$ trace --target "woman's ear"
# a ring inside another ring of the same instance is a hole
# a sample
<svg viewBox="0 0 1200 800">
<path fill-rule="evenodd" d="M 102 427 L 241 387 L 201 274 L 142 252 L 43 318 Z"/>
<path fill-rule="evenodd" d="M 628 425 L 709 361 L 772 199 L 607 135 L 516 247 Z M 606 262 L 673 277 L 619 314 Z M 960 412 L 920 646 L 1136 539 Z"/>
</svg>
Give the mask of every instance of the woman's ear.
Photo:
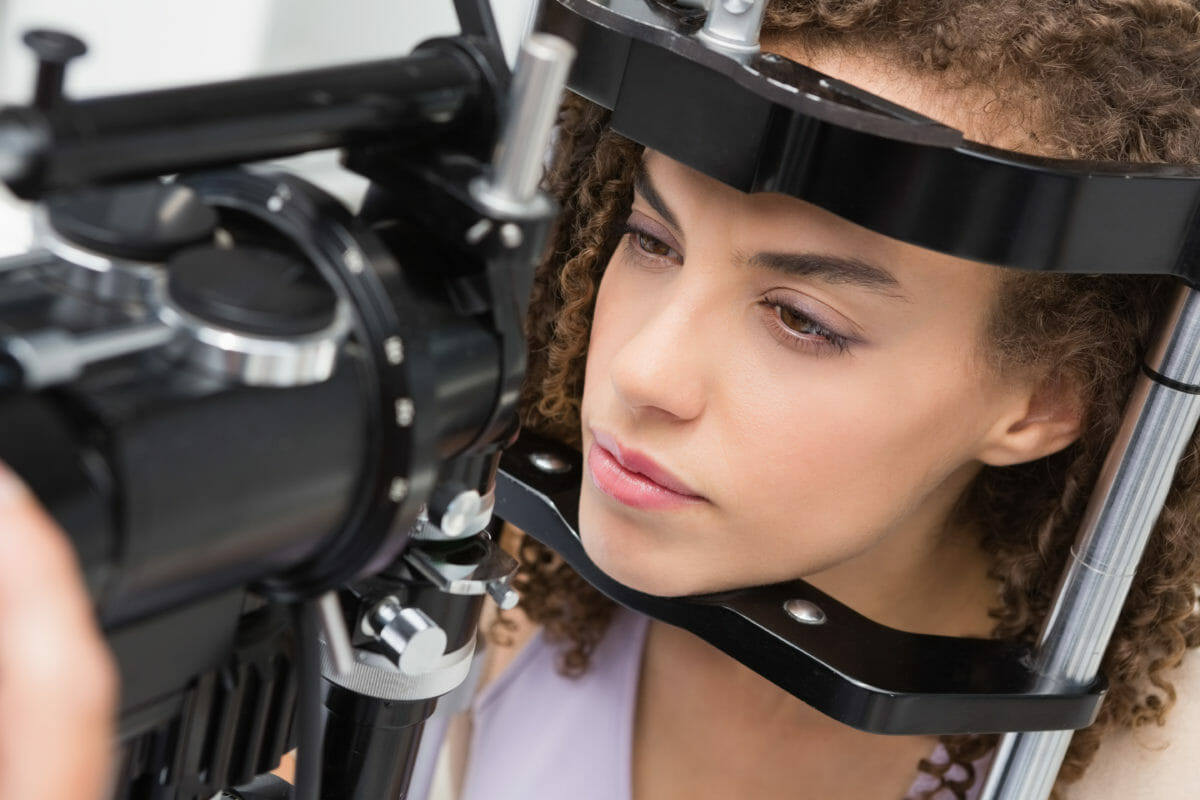
<svg viewBox="0 0 1200 800">
<path fill-rule="evenodd" d="M 1039 381 L 1031 382 L 1025 391 L 1015 392 L 1008 412 L 1001 416 L 986 437 L 979 455 L 981 461 L 991 466 L 1008 466 L 1035 460 L 1062 450 L 1076 440 L 1081 433 L 1084 407 L 1079 388 L 1074 382 L 1059 378 L 1045 377 Z"/>
</svg>

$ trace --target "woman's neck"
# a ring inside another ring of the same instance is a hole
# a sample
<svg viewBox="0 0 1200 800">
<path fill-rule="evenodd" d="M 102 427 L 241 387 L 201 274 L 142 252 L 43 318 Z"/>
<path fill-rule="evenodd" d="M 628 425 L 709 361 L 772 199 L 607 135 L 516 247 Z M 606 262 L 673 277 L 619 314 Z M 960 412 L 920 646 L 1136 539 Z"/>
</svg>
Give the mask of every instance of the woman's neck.
<svg viewBox="0 0 1200 800">
<path fill-rule="evenodd" d="M 743 731 L 758 742 L 805 742 L 810 754 L 817 741 L 824 758 L 836 761 L 840 752 L 876 752 L 881 758 L 896 757 L 892 768 L 903 775 L 915 771 L 915 759 L 928 755 L 936 744 L 930 737 L 886 737 L 864 733 L 832 720 L 696 636 L 663 623 L 651 623 L 643 666 L 641 703 L 650 708 L 670 707 L 672 694 L 685 703 L 704 697 L 706 719 L 719 722 L 726 730 Z M 813 578 L 812 582 L 831 596 L 882 624 L 912 632 L 957 636 L 989 636 L 994 623 L 987 612 L 994 601 L 995 584 L 988 576 L 989 560 L 979 546 L 978 533 L 972 528 L 943 526 L 944 533 L 926 551 L 894 554 L 878 562 L 859 563 L 845 573 L 831 570 Z M 648 692 L 661 692 L 666 696 L 654 697 Z M 684 713 L 682 707 L 672 709 L 675 714 Z"/>
<path fill-rule="evenodd" d="M 936 746 L 934 737 L 896 737 L 864 733 L 832 720 L 690 633 L 656 621 L 651 623 L 645 650 L 637 706 L 633 771 L 634 800 L 700 800 L 745 796 L 768 800 L 797 797 L 797 786 L 809 797 L 900 797 L 917 775 L 919 760 L 929 756 Z"/>
<path fill-rule="evenodd" d="M 937 744 L 933 737 L 897 737 L 864 733 L 831 719 L 692 634 L 655 621 L 650 626 L 642 668 L 635 733 L 635 798 L 704 800 L 731 796 L 794 797 L 796 786 L 804 786 L 807 797 L 898 797 L 916 777 L 918 760 L 929 756 Z M 988 575 L 990 560 L 980 547 L 978 531 L 970 525 L 950 525 L 950 504 L 889 538 L 887 545 L 807 579 L 821 590 L 880 624 L 914 632 L 956 636 L 989 636 L 993 625 L 988 612 L 995 600 L 995 585 Z"/>
</svg>

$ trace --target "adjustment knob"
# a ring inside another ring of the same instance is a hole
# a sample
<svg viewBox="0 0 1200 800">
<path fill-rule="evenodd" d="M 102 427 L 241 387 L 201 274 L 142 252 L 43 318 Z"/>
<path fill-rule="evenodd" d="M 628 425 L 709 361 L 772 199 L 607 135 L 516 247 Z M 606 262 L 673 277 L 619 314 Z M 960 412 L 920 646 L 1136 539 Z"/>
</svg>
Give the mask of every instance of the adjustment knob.
<svg viewBox="0 0 1200 800">
<path fill-rule="evenodd" d="M 168 263 L 168 293 L 179 308 L 213 325 L 252 336 L 285 337 L 320 333 L 334 322 L 338 296 L 310 265 L 290 254 L 252 245 L 243 245 L 231 248 L 208 246 L 192 248 L 174 255 Z"/>
<path fill-rule="evenodd" d="M 309 385 L 327 380 L 334 372 L 342 344 L 352 325 L 350 308 L 303 258 L 251 244 L 224 248 L 213 246 L 189 248 L 171 257 L 167 263 L 168 277 L 158 310 L 158 318 L 181 333 L 170 355 L 209 375 L 254 386 L 284 387 Z"/>
<path fill-rule="evenodd" d="M 446 652 L 447 638 L 445 632 L 421 609 L 402 606 L 396 597 L 388 596 L 363 618 L 363 632 L 385 645 L 389 653 L 390 660 L 405 674 L 418 675 L 431 671 Z"/>
<path fill-rule="evenodd" d="M 47 202 L 48 220 L 55 232 L 63 239 L 108 257 L 150 262 L 163 261 L 181 249 L 211 241 L 218 223 L 217 213 L 202 201 L 190 187 L 151 180 L 114 187 L 87 189 L 56 197 Z"/>
</svg>

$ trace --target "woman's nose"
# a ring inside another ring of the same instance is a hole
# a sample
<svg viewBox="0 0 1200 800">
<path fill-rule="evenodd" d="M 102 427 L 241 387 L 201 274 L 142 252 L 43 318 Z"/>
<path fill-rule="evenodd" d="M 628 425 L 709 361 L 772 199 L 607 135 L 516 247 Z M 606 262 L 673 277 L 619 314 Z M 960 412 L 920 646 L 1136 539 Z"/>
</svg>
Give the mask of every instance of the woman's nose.
<svg viewBox="0 0 1200 800">
<path fill-rule="evenodd" d="M 700 319 L 700 305 L 681 296 L 665 303 L 648 300 L 641 315 L 614 356 L 610 371 L 610 379 L 617 394 L 629 409 L 640 414 L 662 415 L 676 420 L 691 420 L 699 417 L 705 407 L 707 378 L 714 365 L 709 328 Z"/>
</svg>

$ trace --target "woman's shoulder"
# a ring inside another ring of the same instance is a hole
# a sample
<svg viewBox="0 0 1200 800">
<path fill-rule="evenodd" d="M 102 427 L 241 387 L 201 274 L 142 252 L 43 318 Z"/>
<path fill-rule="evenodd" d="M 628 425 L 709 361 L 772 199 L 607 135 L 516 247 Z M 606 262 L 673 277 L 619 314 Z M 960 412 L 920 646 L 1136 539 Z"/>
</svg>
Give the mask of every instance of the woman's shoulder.
<svg viewBox="0 0 1200 800">
<path fill-rule="evenodd" d="M 1195 747 L 1200 741 L 1200 652 L 1190 651 L 1179 666 L 1167 676 L 1176 690 L 1176 702 L 1162 726 L 1152 724 L 1116 733 L 1104 740 L 1091 765 L 1079 782 L 1071 786 L 1067 793 L 1068 800 L 1117 800 L 1136 800 L 1195 796 L 1200 788 L 1200 772 L 1197 768 Z"/>
</svg>

